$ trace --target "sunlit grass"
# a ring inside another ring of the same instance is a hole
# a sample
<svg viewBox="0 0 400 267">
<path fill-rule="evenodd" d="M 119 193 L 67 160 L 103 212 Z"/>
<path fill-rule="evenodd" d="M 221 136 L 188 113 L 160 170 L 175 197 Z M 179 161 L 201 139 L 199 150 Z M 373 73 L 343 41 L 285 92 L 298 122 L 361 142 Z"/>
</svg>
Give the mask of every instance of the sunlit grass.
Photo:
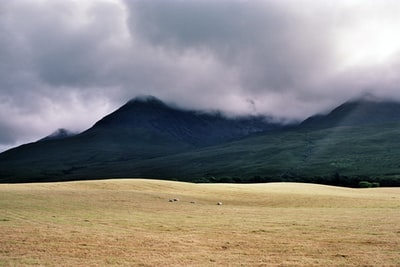
<svg viewBox="0 0 400 267">
<path fill-rule="evenodd" d="M 149 180 L 107 180 L 102 181 L 38 184 L 0 185 L 0 265 L 42 265 L 93 266 L 97 265 L 156 266 L 192 265 L 196 266 L 285 265 L 390 265 L 395 266 L 400 264 L 400 212 L 400 188 L 353 189 L 307 184 L 282 183 L 238 185 L 234 184 L 196 184 Z M 180 201 L 168 202 L 176 197 Z M 218 201 L 223 202 L 221 206 L 215 205 Z"/>
</svg>

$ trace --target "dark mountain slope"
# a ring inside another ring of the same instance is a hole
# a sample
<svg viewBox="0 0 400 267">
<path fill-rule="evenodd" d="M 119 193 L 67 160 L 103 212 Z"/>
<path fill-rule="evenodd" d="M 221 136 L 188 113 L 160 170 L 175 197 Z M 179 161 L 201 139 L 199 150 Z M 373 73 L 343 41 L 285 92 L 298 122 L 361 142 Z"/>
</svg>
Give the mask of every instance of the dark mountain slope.
<svg viewBox="0 0 400 267">
<path fill-rule="evenodd" d="M 115 112 L 102 119 L 94 125 L 94 127 L 87 132 L 109 129 L 121 129 L 122 131 L 133 129 L 145 129 L 157 133 L 161 133 L 171 139 L 198 147 L 212 145 L 234 140 L 256 133 L 268 131 L 281 127 L 281 125 L 274 123 L 270 123 L 263 117 L 248 117 L 229 119 L 218 113 L 202 113 L 194 111 L 188 111 L 170 107 L 159 100 L 153 97 L 148 96 L 132 100 Z"/>
<path fill-rule="evenodd" d="M 400 186 L 400 104 L 393 102 L 383 102 L 367 100 L 350 101 L 338 107 L 328 114 L 309 118 L 297 127 L 285 128 L 275 124 L 269 124 L 261 118 L 227 119 L 218 114 L 209 114 L 181 110 L 168 106 L 154 98 L 134 99 L 87 130 L 77 135 L 60 139 L 47 140 L 25 145 L 0 154 L 0 182 L 66 181 L 71 180 L 128 177 L 143 177 L 191 181 L 254 182 L 279 181 L 298 181 L 350 186 L 356 186 L 359 181 L 365 180 L 378 182 L 385 186 Z"/>
<path fill-rule="evenodd" d="M 39 141 L 43 141 L 52 140 L 61 139 L 73 136 L 78 134 L 63 128 L 59 128 L 61 129 L 57 129 L 56 131 L 49 135 L 39 140 Z"/>
<path fill-rule="evenodd" d="M 375 125 L 359 126 L 343 126 L 317 130 L 291 130 L 280 132 L 273 132 L 236 141 L 173 154 L 139 160 L 131 159 L 104 162 L 100 164 L 95 162 L 88 168 L 82 168 L 65 176 L 57 176 L 71 179 L 79 179 L 83 177 L 90 179 L 117 177 L 146 177 L 162 179 L 173 179 L 185 181 L 222 182 L 260 182 L 283 181 L 311 182 L 316 183 L 346 186 L 357 186 L 359 181 L 379 182 L 383 186 L 400 186 L 400 123 L 380 124 L 378 131 Z"/>
<path fill-rule="evenodd" d="M 302 128 L 319 129 L 340 126 L 352 126 L 374 124 L 378 124 L 396 122 L 400 122 L 400 103 L 389 101 L 382 101 L 371 99 L 359 99 L 361 100 L 350 101 L 343 104 L 336 108 L 326 115 L 319 115 L 313 116 L 301 123 L 300 127 Z"/>
<path fill-rule="evenodd" d="M 293 181 L 310 182 L 349 186 L 357 186 L 358 182 L 362 180 L 377 181 L 386 186 L 400 186 L 400 123 L 391 123 L 389 124 L 381 124 L 378 128 L 374 125 L 358 126 L 344 126 L 310 131 L 306 130 L 299 130 L 267 134 L 217 146 L 204 148 L 200 150 L 188 153 L 184 153 L 138 162 L 133 165 L 138 170 L 146 170 L 149 177 L 158 177 L 164 173 L 171 176 L 165 178 L 177 177 L 188 180 L 223 181 L 259 182 L 278 181 Z M 157 166 L 150 170 L 149 166 Z"/>
<path fill-rule="evenodd" d="M 280 126 L 276 124 L 271 124 L 262 118 L 256 118 L 228 119 L 218 114 L 199 113 L 192 111 L 186 111 L 173 108 L 152 97 L 147 97 L 133 100 L 111 114 L 102 119 L 91 128 L 80 134 L 69 137 L 43 140 L 15 148 L 0 154 L 0 181 L 8 182 L 50 181 L 84 179 L 99 177 L 112 177 L 116 172 L 111 166 L 107 172 L 98 171 L 104 166 L 125 165 L 124 170 L 131 170 L 130 166 L 124 164 L 128 161 L 137 162 L 158 157 L 179 153 L 214 144 L 218 144 L 245 137 L 251 134 L 271 130 Z M 127 178 L 132 175 L 133 171 L 127 171 L 120 174 Z"/>
</svg>

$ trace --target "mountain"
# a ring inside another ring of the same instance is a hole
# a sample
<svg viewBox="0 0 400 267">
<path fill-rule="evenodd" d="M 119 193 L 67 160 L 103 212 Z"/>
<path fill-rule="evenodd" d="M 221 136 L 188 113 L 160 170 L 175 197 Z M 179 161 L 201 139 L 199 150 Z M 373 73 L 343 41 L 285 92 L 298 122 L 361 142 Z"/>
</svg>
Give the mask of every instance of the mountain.
<svg viewBox="0 0 400 267">
<path fill-rule="evenodd" d="M 400 186 L 400 122 L 386 124 L 358 126 L 343 126 L 324 129 L 304 130 L 304 129 L 277 131 L 258 136 L 254 136 L 233 142 L 182 153 L 141 161 L 127 161 L 130 167 L 142 171 L 145 177 L 161 177 L 165 179 L 177 179 L 186 181 L 209 182 L 275 182 L 279 181 L 298 182 L 305 182 L 356 187 L 360 181 L 378 182 L 383 186 Z M 126 165 L 119 165 L 118 169 L 122 173 L 126 171 Z M 111 166 L 103 166 L 105 170 Z"/>
<path fill-rule="evenodd" d="M 114 112 L 100 120 L 91 128 L 79 134 L 62 138 L 45 138 L 37 142 L 24 145 L 7 151 L 0 154 L 0 181 L 7 182 L 48 181 L 81 179 L 119 175 L 126 177 L 143 174 L 139 170 L 125 166 L 126 171 L 122 173 L 114 166 L 123 165 L 128 161 L 141 161 L 188 151 L 240 139 L 253 134 L 258 134 L 283 127 L 275 123 L 269 123 L 265 117 L 227 118 L 218 113 L 204 113 L 184 110 L 172 107 L 153 97 L 140 97 L 132 100 Z M 108 166 L 106 171 L 103 171 L 104 166 Z"/>
<path fill-rule="evenodd" d="M 0 154 L 0 182 L 19 182 L 58 181 L 133 177 L 167 179 L 195 182 L 262 182 L 279 181 L 308 182 L 348 186 L 357 186 L 360 181 L 379 183 L 383 186 L 400 186 L 400 103 L 370 99 L 361 99 L 349 101 L 337 107 L 327 114 L 310 117 L 298 125 L 288 127 L 273 123 L 262 117 L 227 118 L 218 113 L 209 113 L 179 109 L 166 104 L 153 97 L 140 97 L 132 100 L 114 112 L 100 120 L 91 128 L 77 135 L 60 138 L 43 140 L 12 149 Z"/>
<path fill-rule="evenodd" d="M 61 129 L 57 129 L 56 131 L 49 135 L 39 140 L 40 141 L 54 140 L 58 139 L 62 139 L 76 135 L 77 134 L 73 132 L 63 128 L 59 128 Z"/>
<path fill-rule="evenodd" d="M 223 116 L 219 113 L 209 113 L 194 111 L 189 111 L 171 107 L 154 97 L 149 96 L 134 99 L 113 113 L 100 120 L 88 132 L 101 130 L 105 131 L 118 129 L 123 132 L 133 129 L 144 129 L 151 132 L 160 134 L 171 140 L 191 145 L 196 147 L 200 147 L 217 144 L 242 138 L 249 135 L 273 130 L 282 127 L 279 124 L 270 122 L 264 117 L 243 117 L 231 119 Z"/>
<path fill-rule="evenodd" d="M 378 124 L 394 122 L 400 122 L 400 103 L 392 101 L 384 101 L 379 99 L 368 97 L 370 98 L 349 101 L 339 106 L 326 115 L 318 115 L 310 117 L 301 123 L 300 127 L 307 128 L 320 128 L 318 129 L 340 126 L 349 126 Z"/>
</svg>

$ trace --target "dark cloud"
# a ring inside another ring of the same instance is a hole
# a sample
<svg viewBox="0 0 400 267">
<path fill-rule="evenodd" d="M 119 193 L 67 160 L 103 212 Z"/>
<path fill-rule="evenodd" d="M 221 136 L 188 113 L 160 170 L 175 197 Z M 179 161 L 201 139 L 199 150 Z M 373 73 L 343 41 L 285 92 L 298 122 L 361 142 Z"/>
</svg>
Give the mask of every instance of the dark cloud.
<svg viewBox="0 0 400 267">
<path fill-rule="evenodd" d="M 249 90 L 253 89 L 257 91 L 293 89 L 297 84 L 324 70 L 330 65 L 332 53 L 330 45 L 332 29 L 326 26 L 327 18 L 320 16 L 313 16 L 307 17 L 296 11 L 288 8 L 287 4 L 281 4 L 277 1 L 259 1 L 255 2 L 239 1 L 155 1 L 128 2 L 131 6 L 130 27 L 133 33 L 142 37 L 153 45 L 177 51 L 187 51 L 193 50 L 207 52 L 227 66 L 236 68 L 242 86 Z"/>
<path fill-rule="evenodd" d="M 227 0 L 144 0 L 54 1 L 48 0 L 34 1 L 0 1 L 0 148 L 38 139 L 62 127 L 76 131 L 87 128 L 98 119 L 136 95 L 151 94 L 182 107 L 201 109 L 219 109 L 231 114 L 252 113 L 270 114 L 282 119 L 301 119 L 320 111 L 331 108 L 352 97 L 368 92 L 384 97 L 399 98 L 400 38 L 397 33 L 400 23 L 397 12 L 400 7 L 398 1 L 349 0 L 331 1 L 293 0 L 282 1 L 274 0 L 257 1 Z"/>
<path fill-rule="evenodd" d="M 386 26 L 386 22 L 380 22 L 382 17 L 399 5 L 393 1 L 388 1 L 381 5 L 377 4 L 361 5 L 360 1 L 340 1 L 336 3 L 311 1 L 157 1 L 126 1 L 130 11 L 129 23 L 131 34 L 138 37 L 150 46 L 158 47 L 170 54 L 185 55 L 189 53 L 204 56 L 215 63 L 215 69 L 206 73 L 205 78 L 213 85 L 206 88 L 207 92 L 214 91 L 210 97 L 217 106 L 224 105 L 217 100 L 231 97 L 236 104 L 232 106 L 243 112 L 245 106 L 243 100 L 250 97 L 258 100 L 261 112 L 266 112 L 285 117 L 303 117 L 346 100 L 367 90 L 380 92 L 389 90 L 385 86 L 371 87 L 369 83 L 360 81 L 365 79 L 365 74 L 369 72 L 368 68 L 380 73 L 383 66 L 368 66 L 368 62 L 360 62 L 361 66 L 357 65 L 357 57 L 353 58 L 360 50 L 375 51 L 381 48 L 372 46 L 368 43 L 379 37 L 376 31 L 363 35 L 366 43 L 356 43 L 356 49 L 343 52 L 343 47 L 354 46 L 353 35 L 364 23 L 371 24 L 381 23 Z M 205 92 L 200 88 L 182 88 L 178 91 L 187 99 L 195 92 Z M 391 11 L 391 19 L 385 18 L 394 25 L 399 25 L 399 21 Z M 204 105 L 208 101 L 201 97 L 195 99 Z M 370 18 L 371 12 L 378 11 L 379 15 Z M 374 52 L 367 52 L 365 56 L 374 57 Z M 188 71 L 190 75 L 197 65 L 193 65 Z M 215 91 L 220 92 L 223 97 L 216 97 Z M 213 83 L 215 77 L 221 80 Z M 196 79 L 190 79 L 195 84 Z"/>
</svg>

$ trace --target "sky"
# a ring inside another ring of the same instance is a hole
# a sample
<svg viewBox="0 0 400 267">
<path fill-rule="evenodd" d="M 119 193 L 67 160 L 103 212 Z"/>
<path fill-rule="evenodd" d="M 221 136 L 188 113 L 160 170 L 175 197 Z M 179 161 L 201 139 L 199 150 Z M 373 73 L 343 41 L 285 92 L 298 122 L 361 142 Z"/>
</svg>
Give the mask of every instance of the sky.
<svg viewBox="0 0 400 267">
<path fill-rule="evenodd" d="M 273 116 L 282 121 L 301 120 L 317 113 L 324 112 L 350 99 L 367 94 L 400 100 L 400 1 L 395 0 L 158 0 L 15 0 L 0 2 L 0 151 L 47 136 L 60 127 L 77 132 L 87 129 L 98 120 L 138 95 L 153 95 L 168 103 L 191 109 L 219 110 L 229 115 L 255 114 Z"/>
</svg>

